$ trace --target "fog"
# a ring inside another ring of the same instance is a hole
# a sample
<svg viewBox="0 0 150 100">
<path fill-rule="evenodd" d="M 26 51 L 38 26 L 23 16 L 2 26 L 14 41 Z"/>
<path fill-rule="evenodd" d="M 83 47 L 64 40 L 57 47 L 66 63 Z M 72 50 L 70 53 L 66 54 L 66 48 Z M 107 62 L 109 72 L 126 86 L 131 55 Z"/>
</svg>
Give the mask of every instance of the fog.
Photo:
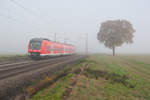
<svg viewBox="0 0 150 100">
<path fill-rule="evenodd" d="M 119 53 L 150 53 L 150 12 L 149 14 L 150 8 L 150 0 L 0 0 L 0 54 L 15 53 L 27 53 L 27 46 L 30 39 L 36 37 L 41 37 L 48 38 L 54 40 L 55 34 L 56 32 L 56 40 L 63 43 L 65 38 L 67 43 L 74 44 L 79 52 L 84 52 L 85 48 L 85 37 L 88 33 L 88 44 L 89 52 L 94 53 L 112 53 L 111 49 L 105 48 L 103 44 L 99 43 L 97 39 L 97 34 L 99 30 L 101 23 L 107 20 L 112 19 L 125 19 L 131 22 L 133 26 L 136 31 L 134 34 L 134 43 L 129 45 L 125 44 L 120 47 L 117 47 L 116 52 Z"/>
</svg>

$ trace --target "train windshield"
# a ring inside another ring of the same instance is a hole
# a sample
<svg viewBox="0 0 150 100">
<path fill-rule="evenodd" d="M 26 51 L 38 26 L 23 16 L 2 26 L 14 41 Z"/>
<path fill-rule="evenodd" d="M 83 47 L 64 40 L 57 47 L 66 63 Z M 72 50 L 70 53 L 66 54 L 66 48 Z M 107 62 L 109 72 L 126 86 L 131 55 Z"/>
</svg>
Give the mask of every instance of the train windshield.
<svg viewBox="0 0 150 100">
<path fill-rule="evenodd" d="M 30 42 L 30 49 L 35 50 L 40 50 L 41 48 L 41 42 L 39 41 L 34 41 Z"/>
</svg>

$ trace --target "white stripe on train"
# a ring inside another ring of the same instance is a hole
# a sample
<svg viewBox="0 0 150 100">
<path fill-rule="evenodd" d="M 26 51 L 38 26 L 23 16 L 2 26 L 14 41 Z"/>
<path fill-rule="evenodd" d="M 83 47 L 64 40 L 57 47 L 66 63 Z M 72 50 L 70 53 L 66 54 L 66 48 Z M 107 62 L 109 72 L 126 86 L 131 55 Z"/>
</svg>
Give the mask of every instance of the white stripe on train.
<svg viewBox="0 0 150 100">
<path fill-rule="evenodd" d="M 64 54 L 60 53 L 54 54 L 55 53 L 51 53 L 49 54 L 40 54 L 40 56 L 55 56 L 66 55 L 70 55 L 74 53 L 62 53 Z"/>
</svg>

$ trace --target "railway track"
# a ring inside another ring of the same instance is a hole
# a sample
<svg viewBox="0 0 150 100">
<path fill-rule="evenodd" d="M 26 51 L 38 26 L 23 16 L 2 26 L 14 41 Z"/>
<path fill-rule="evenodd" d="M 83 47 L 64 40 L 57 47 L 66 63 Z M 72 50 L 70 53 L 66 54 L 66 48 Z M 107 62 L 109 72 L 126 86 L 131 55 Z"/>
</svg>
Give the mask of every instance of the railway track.
<svg viewBox="0 0 150 100">
<path fill-rule="evenodd" d="M 67 62 L 73 60 L 78 59 L 82 56 L 76 56 L 72 55 L 74 56 L 67 56 L 55 58 L 46 60 L 34 61 L 28 61 L 15 63 L 0 65 L 0 80 L 6 79 L 11 77 L 15 76 L 28 72 L 35 71 L 35 70 L 47 67 L 51 67 L 50 66 L 59 64 Z"/>
<path fill-rule="evenodd" d="M 8 67 L 11 67 L 19 65 L 29 63 L 34 61 L 24 61 L 22 62 L 16 62 L 10 63 L 0 64 L 0 69 L 4 69 Z"/>
<path fill-rule="evenodd" d="M 13 63 L 17 63 L 26 61 L 30 61 L 30 58 L 26 57 L 19 57 L 15 59 L 12 59 L 0 60 L 0 66 Z"/>
</svg>

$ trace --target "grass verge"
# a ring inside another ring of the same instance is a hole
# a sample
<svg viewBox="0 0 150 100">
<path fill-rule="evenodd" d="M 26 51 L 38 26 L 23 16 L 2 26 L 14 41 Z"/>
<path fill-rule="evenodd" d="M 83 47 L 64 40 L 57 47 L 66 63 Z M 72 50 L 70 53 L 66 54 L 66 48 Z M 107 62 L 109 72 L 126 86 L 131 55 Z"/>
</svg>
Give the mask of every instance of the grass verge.
<svg viewBox="0 0 150 100">
<path fill-rule="evenodd" d="M 63 76 L 57 80 L 54 84 L 49 86 L 46 88 L 41 90 L 32 97 L 31 100 L 150 100 L 150 76 L 149 74 L 150 70 L 145 70 L 150 68 L 149 64 L 143 61 L 135 60 L 137 59 L 132 58 L 132 60 L 128 59 L 131 57 L 118 56 L 114 57 L 107 55 L 96 55 L 86 58 L 88 59 L 83 59 L 79 61 L 79 62 L 72 66 L 69 66 L 64 70 L 61 73 L 66 73 L 62 75 L 60 73 L 60 72 L 55 75 L 61 76 Z"/>
<path fill-rule="evenodd" d="M 16 55 L 12 54 L 8 55 L 2 55 L 1 53 L 0 57 L 0 61 L 14 60 L 17 60 L 21 58 L 22 60 L 22 58 L 25 59 L 29 59 L 27 54 L 14 54 Z"/>
</svg>

